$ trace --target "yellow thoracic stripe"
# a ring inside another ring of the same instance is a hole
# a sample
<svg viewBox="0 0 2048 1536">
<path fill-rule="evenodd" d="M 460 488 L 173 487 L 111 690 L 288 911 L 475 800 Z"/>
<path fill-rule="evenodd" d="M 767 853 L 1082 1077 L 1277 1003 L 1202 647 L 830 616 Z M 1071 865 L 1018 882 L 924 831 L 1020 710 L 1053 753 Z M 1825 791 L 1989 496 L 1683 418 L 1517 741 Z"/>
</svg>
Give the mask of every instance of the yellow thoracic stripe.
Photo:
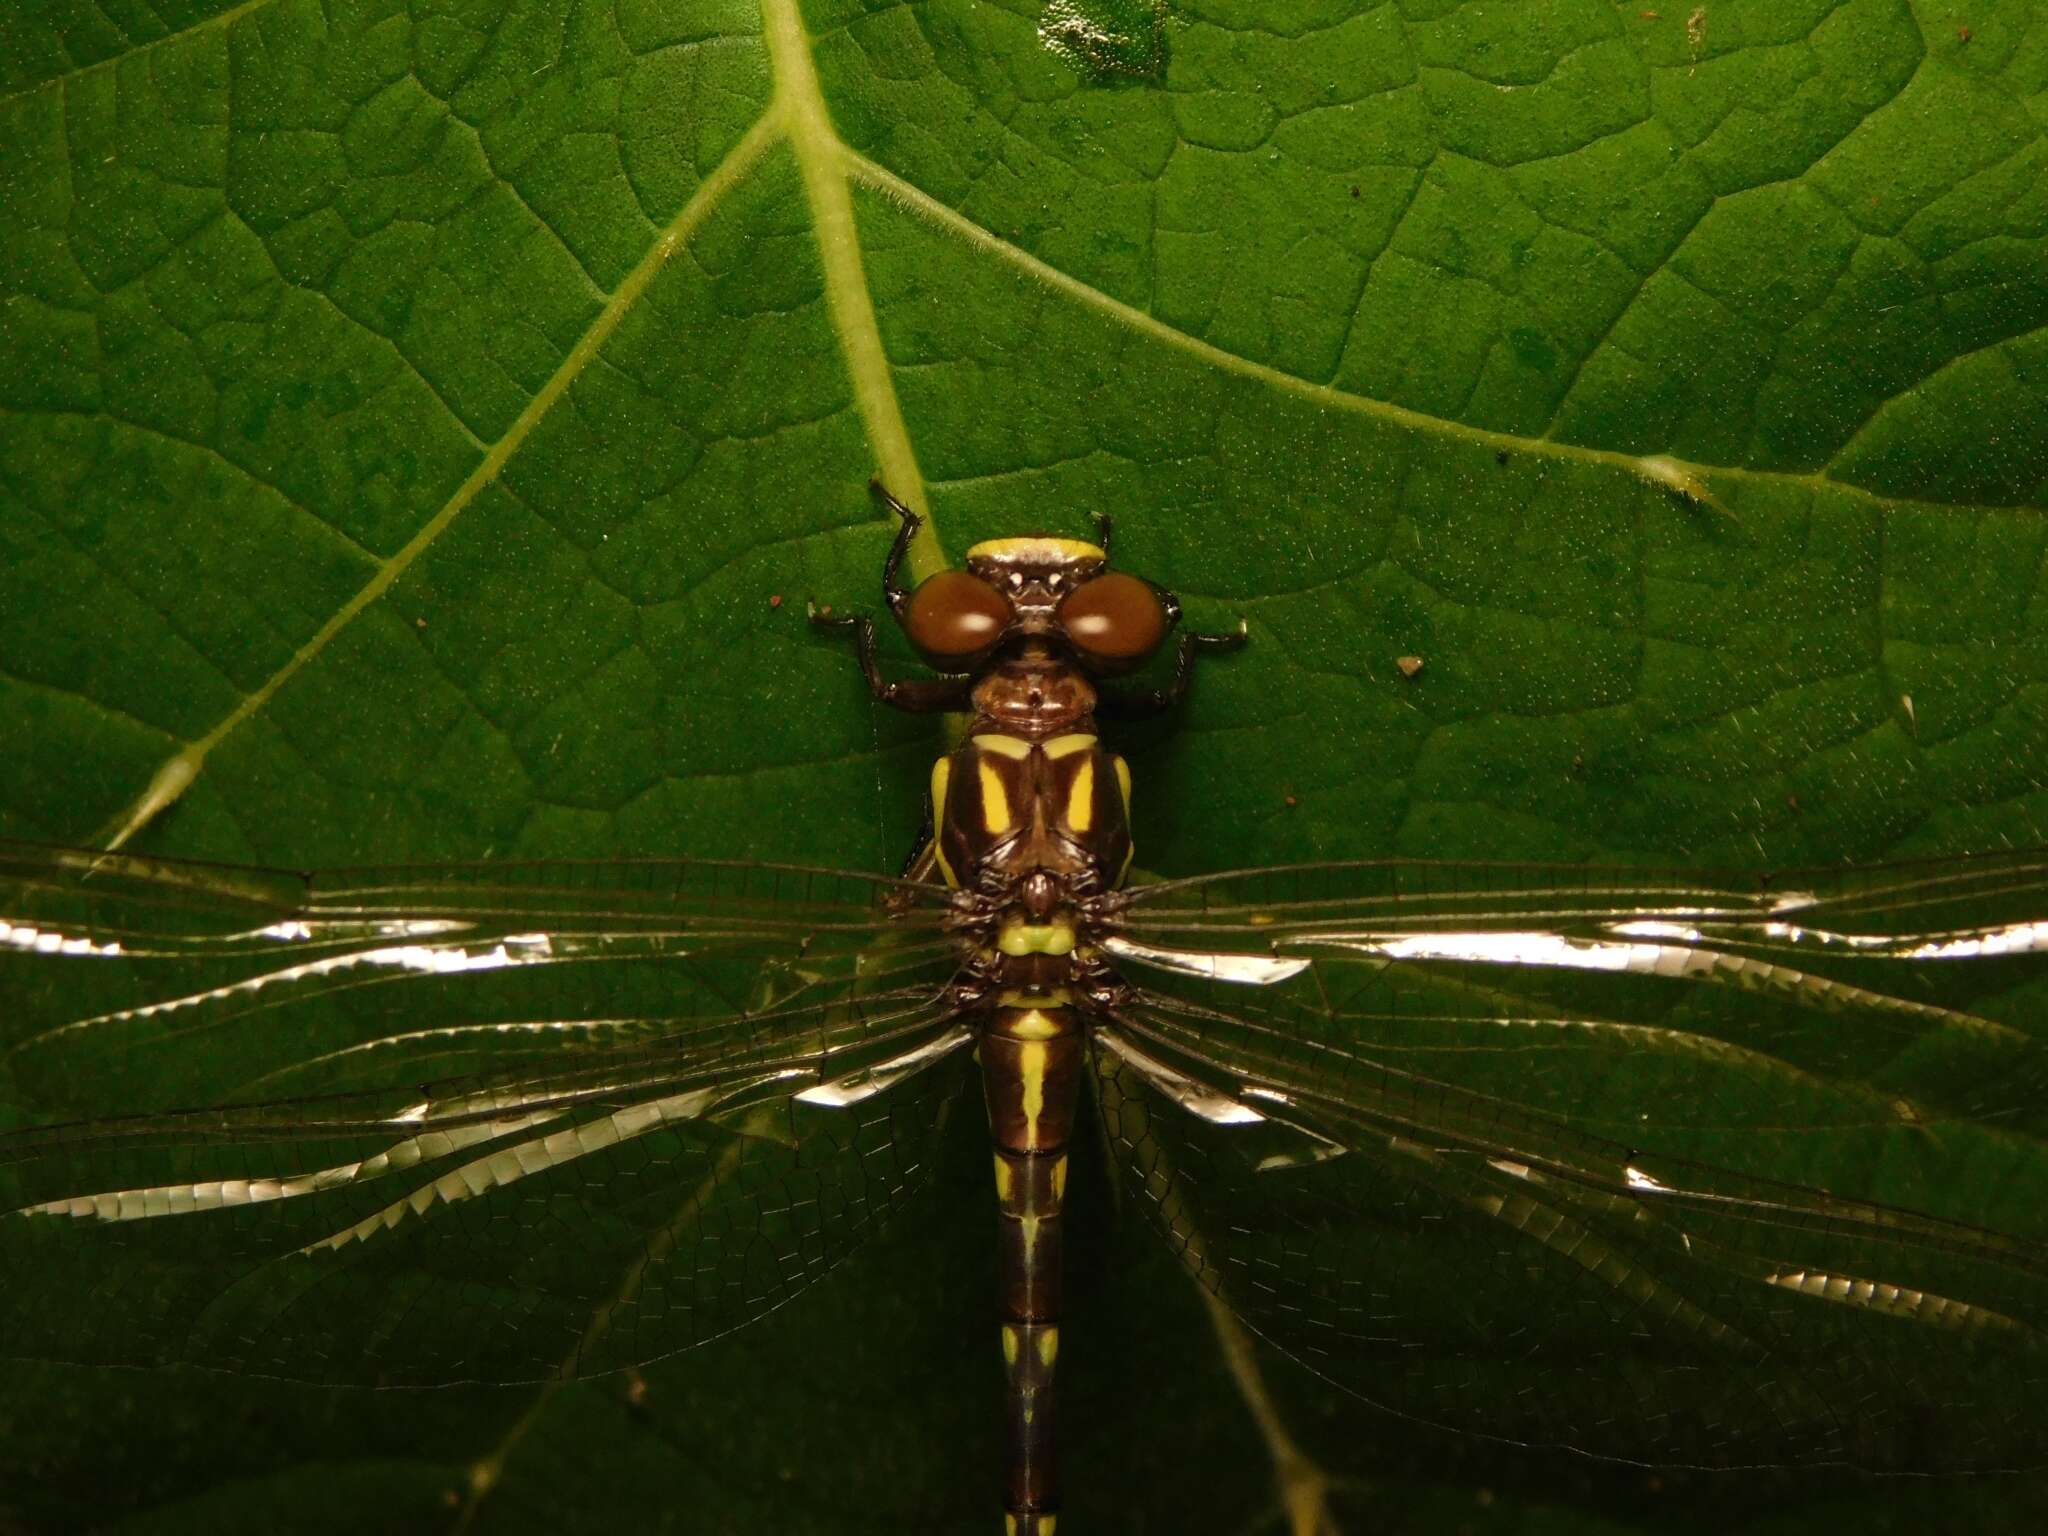
<svg viewBox="0 0 2048 1536">
<path fill-rule="evenodd" d="M 973 737 L 974 745 L 979 749 L 1017 760 L 1022 760 L 1030 755 L 1032 744 L 1024 739 L 997 734 L 984 734 Z"/>
<path fill-rule="evenodd" d="M 1099 740 L 1095 735 L 1087 733 L 1069 733 L 1050 738 L 1044 744 L 1043 749 L 1048 759 L 1059 760 L 1077 751 L 1092 747 Z"/>
<path fill-rule="evenodd" d="M 959 884 L 958 877 L 945 858 L 941 833 L 945 825 L 947 791 L 949 786 L 951 767 L 950 757 L 941 757 L 934 764 L 931 775 L 931 800 L 934 832 L 933 851 L 936 863 L 947 886 L 957 888 Z"/>
<path fill-rule="evenodd" d="M 1090 758 L 1081 764 L 1070 789 L 1066 811 L 1066 820 L 1069 827 L 1079 834 L 1092 830 L 1094 790 L 1094 761 Z"/>
<path fill-rule="evenodd" d="M 1006 792 L 1000 775 L 992 765 L 984 762 L 979 764 L 979 779 L 983 801 L 984 821 L 987 831 L 994 836 L 1008 832 L 1014 823 Z"/>
<path fill-rule="evenodd" d="M 1124 809 L 1126 824 L 1129 825 L 1131 816 L 1131 778 L 1128 763 L 1119 755 L 1111 757 Z M 1122 886 L 1126 878 L 1135 853 L 1135 842 L 1133 837 L 1127 844 L 1122 866 L 1117 873 L 1115 883 L 1118 887 Z"/>
</svg>

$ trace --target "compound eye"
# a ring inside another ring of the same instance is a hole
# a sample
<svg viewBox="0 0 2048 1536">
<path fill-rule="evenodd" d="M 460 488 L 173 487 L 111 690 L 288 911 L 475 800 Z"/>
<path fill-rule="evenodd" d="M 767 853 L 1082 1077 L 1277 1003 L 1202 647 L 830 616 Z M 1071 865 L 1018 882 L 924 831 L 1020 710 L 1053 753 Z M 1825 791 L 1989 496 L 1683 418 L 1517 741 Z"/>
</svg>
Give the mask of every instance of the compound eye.
<svg viewBox="0 0 2048 1536">
<path fill-rule="evenodd" d="M 1060 603 L 1060 623 L 1070 641 L 1089 656 L 1110 663 L 1135 663 L 1150 655 L 1163 642 L 1169 626 L 1166 611 L 1156 591 L 1148 583 L 1121 572 L 1106 572 L 1081 583 Z"/>
<path fill-rule="evenodd" d="M 926 656 L 943 660 L 967 661 L 986 652 L 996 644 L 1015 616 L 1008 600 L 990 584 L 964 571 L 951 570 L 939 573 L 920 584 L 907 603 L 902 623 L 913 645 Z"/>
</svg>

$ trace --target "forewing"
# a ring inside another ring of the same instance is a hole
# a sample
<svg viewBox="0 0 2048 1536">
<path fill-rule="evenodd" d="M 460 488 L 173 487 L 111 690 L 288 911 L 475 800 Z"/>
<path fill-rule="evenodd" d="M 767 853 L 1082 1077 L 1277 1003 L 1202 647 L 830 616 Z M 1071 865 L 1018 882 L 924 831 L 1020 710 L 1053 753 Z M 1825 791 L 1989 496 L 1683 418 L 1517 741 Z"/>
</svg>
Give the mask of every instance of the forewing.
<svg viewBox="0 0 2048 1536">
<path fill-rule="evenodd" d="M 303 874 L 0 842 L 0 1052 L 22 1095 L 45 1111 L 91 1117 L 496 1070 L 590 1045 L 687 1044 L 693 1020 L 716 1020 L 777 1005 L 928 980 L 948 973 L 954 948 L 942 931 L 943 891 L 842 873 L 789 867 L 672 861 L 503 863 Z"/>
<path fill-rule="evenodd" d="M 1879 888 L 1798 893 L 1820 922 L 1789 923 L 1768 893 L 1749 914 L 1709 913 L 1695 891 L 1661 904 L 1618 880 L 1588 904 L 1581 872 L 1547 871 L 1510 883 L 1478 869 L 1429 868 L 1431 911 L 1410 882 L 1368 924 L 1353 910 L 1310 914 L 1238 883 L 1227 914 L 1179 912 L 1136 936 L 1137 947 L 1175 951 L 1098 1037 L 1103 1104 L 1132 1184 L 1194 1269 L 1257 1329 L 1334 1382 L 1384 1407 L 1460 1430 L 1655 1464 L 1840 1464 L 1897 1471 L 2038 1463 L 2048 1392 L 2048 1153 L 2041 1142 L 2043 964 L 2025 926 L 2041 908 L 2032 868 L 1980 865 Z"/>
<path fill-rule="evenodd" d="M 5 894 L 8 1069 L 59 1118 L 0 1134 L 0 1277 L 6 1353 L 100 1363 L 173 1363 L 374 1385 L 539 1379 L 639 1363 L 728 1331 L 780 1303 L 843 1256 L 922 1180 L 937 1122 L 962 1078 L 954 1054 L 967 1038 L 943 992 L 953 952 L 933 923 L 880 910 L 856 878 L 694 866 L 513 866 L 320 880 L 136 860 L 97 864 L 15 853 Z"/>
</svg>

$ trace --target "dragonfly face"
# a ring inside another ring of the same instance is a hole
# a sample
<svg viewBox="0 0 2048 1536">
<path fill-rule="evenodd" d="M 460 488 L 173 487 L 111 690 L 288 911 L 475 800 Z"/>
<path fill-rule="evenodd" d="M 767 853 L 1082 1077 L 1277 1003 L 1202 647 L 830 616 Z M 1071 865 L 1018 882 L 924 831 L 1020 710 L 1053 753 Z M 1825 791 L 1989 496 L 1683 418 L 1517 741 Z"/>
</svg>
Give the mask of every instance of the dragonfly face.
<svg viewBox="0 0 2048 1536">
<path fill-rule="evenodd" d="M 1469 1434 L 1647 1464 L 1974 1471 L 2040 1464 L 2048 1415 L 2048 855 L 2036 849 L 1926 864 L 1762 874 L 1379 860 L 1292 866 L 1127 886 L 1129 778 L 1095 724 L 1173 706 L 1201 658 L 1242 638 L 1179 633 L 1172 597 L 1111 568 L 1104 542 L 1003 541 L 912 592 L 897 582 L 909 517 L 884 575 L 889 608 L 941 676 L 884 679 L 866 618 L 838 619 L 877 698 L 903 709 L 969 711 L 970 733 L 934 770 L 934 822 L 905 877 L 695 861 L 518 862 L 294 873 L 0 843 L 0 1052 L 32 1110 L 0 1137 L 0 1353 L 102 1364 L 169 1364 L 382 1386 L 556 1379 L 640 1364 L 726 1333 L 785 1302 L 883 1224 L 925 1176 L 950 1107 L 977 1082 L 994 1141 L 1010 1452 L 1005 1504 L 1019 1531 L 1049 1523 L 1067 1153 L 1091 1105 L 1125 1190 L 1214 1297 L 1327 1383 L 1393 1412 Z M 1172 682 L 1149 690 L 1125 674 L 1172 643 Z"/>
</svg>

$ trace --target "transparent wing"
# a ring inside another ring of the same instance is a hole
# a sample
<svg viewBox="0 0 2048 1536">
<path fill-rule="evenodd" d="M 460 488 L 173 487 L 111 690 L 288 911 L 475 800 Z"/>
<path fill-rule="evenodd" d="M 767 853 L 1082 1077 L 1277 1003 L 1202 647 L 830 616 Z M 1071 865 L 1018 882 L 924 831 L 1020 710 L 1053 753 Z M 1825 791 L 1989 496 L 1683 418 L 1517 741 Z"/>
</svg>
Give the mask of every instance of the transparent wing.
<svg viewBox="0 0 2048 1536">
<path fill-rule="evenodd" d="M 1887 1470 L 1997 1467 L 2040 1463 L 2048 1388 L 2048 1075 L 2043 1072 L 2048 973 L 2034 917 L 2047 910 L 2035 860 L 2015 857 L 1784 885 L 1643 883 L 1581 871 L 1383 865 L 1259 874 L 1136 894 L 1124 959 L 1157 974 L 1097 1035 L 1102 1101 L 1131 1183 L 1195 1271 L 1260 1331 L 1336 1384 L 1387 1408 L 1459 1430 L 1653 1464 L 1839 1464 Z"/>
<path fill-rule="evenodd" d="M 776 1306 L 843 1256 L 922 1180 L 934 1131 L 963 1074 L 946 1064 L 969 1038 L 944 994 L 954 955 L 927 912 L 890 916 L 858 876 L 703 865 L 511 866 L 317 878 L 10 848 L 0 900 L 13 944 L 0 960 L 9 1071 L 29 1097 L 85 1119 L 0 1131 L 0 1292 L 6 1353 L 100 1363 L 172 1363 L 378 1385 L 537 1379 L 635 1364 L 716 1336 Z"/>
</svg>

